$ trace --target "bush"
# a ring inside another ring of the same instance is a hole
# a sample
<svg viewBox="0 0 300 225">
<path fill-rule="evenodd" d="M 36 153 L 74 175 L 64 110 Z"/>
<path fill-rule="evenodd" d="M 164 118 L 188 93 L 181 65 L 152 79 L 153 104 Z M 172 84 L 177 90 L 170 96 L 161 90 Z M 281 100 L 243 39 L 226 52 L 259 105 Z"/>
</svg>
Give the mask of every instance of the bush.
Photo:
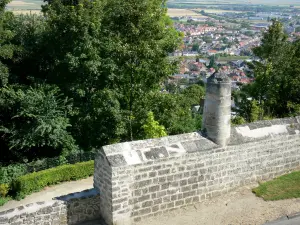
<svg viewBox="0 0 300 225">
<path fill-rule="evenodd" d="M 80 162 L 93 160 L 95 156 L 95 152 L 89 151 L 91 152 L 74 152 L 69 154 L 65 156 L 58 156 L 58 157 L 38 159 L 38 160 L 27 163 L 19 164 L 13 164 L 3 167 L 0 166 L 0 184 L 5 183 L 9 184 L 14 180 L 23 175 L 44 170 L 62 165 L 67 164 L 74 164 Z"/>
<path fill-rule="evenodd" d="M 15 179 L 27 173 L 27 166 L 24 164 L 17 164 L 13 165 L 10 165 L 6 167 L 0 167 L 0 183 L 4 184 L 8 184 L 12 182 Z"/>
<path fill-rule="evenodd" d="M 24 197 L 34 192 L 40 191 L 45 187 L 51 185 L 57 184 L 64 181 L 78 180 L 90 176 L 94 173 L 94 161 L 85 162 L 69 165 L 65 165 L 33 173 L 22 176 L 18 178 L 12 182 L 12 189 L 15 193 L 17 197 Z"/>
<path fill-rule="evenodd" d="M 0 206 L 4 205 L 6 203 L 10 200 L 12 199 L 9 197 L 0 197 Z"/>
<path fill-rule="evenodd" d="M 1 197 L 5 198 L 8 193 L 9 189 L 9 185 L 7 184 L 0 184 L 0 197 Z"/>
</svg>

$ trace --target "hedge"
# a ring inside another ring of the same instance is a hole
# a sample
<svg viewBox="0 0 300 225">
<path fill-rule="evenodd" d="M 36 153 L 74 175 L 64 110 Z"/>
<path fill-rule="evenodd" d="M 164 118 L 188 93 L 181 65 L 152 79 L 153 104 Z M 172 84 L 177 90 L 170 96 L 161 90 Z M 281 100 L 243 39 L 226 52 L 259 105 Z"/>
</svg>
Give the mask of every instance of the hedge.
<svg viewBox="0 0 300 225">
<path fill-rule="evenodd" d="M 92 151 L 86 152 L 79 151 L 81 152 L 75 152 L 63 157 L 61 156 L 56 157 L 52 158 L 45 158 L 30 162 L 26 163 L 18 164 L 13 164 L 6 166 L 2 166 L 0 163 L 0 184 L 5 183 L 9 184 L 14 180 L 19 177 L 23 175 L 44 170 L 51 168 L 52 168 L 66 164 L 74 164 L 79 162 L 83 162 L 93 160 L 96 154 Z"/>
<path fill-rule="evenodd" d="M 94 173 L 94 160 L 90 161 L 79 163 L 68 165 L 64 165 L 49 169 L 45 170 L 24 175 L 18 178 L 12 182 L 12 190 L 16 193 L 17 198 L 21 198 L 34 192 L 40 191 L 45 187 L 51 185 L 57 184 L 64 181 L 78 180 L 90 176 Z"/>
</svg>

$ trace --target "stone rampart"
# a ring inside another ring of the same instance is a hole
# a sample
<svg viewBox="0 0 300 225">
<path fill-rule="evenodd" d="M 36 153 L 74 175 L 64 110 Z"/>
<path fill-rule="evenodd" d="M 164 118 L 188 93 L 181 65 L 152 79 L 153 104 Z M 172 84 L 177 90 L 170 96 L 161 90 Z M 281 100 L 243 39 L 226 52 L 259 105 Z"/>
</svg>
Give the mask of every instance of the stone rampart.
<svg viewBox="0 0 300 225">
<path fill-rule="evenodd" d="M 157 215 L 226 193 L 234 188 L 255 182 L 270 179 L 299 168 L 300 152 L 300 117 L 258 122 L 232 128 L 229 146 L 221 147 L 198 133 L 194 133 L 165 137 L 158 139 L 129 142 L 105 146 L 100 150 L 95 159 L 95 165 L 94 186 L 101 191 L 101 214 L 109 225 L 123 225 L 132 224 L 145 218 Z"/>
<path fill-rule="evenodd" d="M 44 202 L 39 202 L 4 211 L 0 213 L 0 224 L 11 225 L 71 225 L 76 224 L 80 222 L 100 218 L 100 201 L 99 192 L 93 189 L 81 192 L 75 193 L 68 195 L 59 197 L 55 200 Z"/>
</svg>

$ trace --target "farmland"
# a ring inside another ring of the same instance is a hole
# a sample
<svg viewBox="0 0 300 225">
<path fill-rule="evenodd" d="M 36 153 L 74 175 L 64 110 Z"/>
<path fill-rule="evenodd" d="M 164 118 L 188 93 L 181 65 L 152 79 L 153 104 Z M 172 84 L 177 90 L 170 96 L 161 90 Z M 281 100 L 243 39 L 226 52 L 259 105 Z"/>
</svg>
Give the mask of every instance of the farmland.
<svg viewBox="0 0 300 225">
<path fill-rule="evenodd" d="M 170 0 L 167 2 L 172 3 L 192 4 L 212 5 L 219 5 L 238 4 L 257 4 L 262 5 L 260 4 L 268 5 L 281 6 L 296 5 L 300 6 L 300 1 L 298 0 L 214 0 L 210 1 L 204 0 Z"/>
<path fill-rule="evenodd" d="M 288 7 L 293 4 L 296 8 L 300 8 L 300 0 L 214 0 L 210 1 L 206 0 L 168 0 L 168 8 L 169 6 L 168 14 L 172 17 L 183 16 L 204 17 L 194 12 L 197 11 L 205 10 L 206 13 L 210 13 L 219 14 L 226 12 L 234 12 L 239 13 L 242 11 L 236 10 L 224 9 L 224 6 L 243 5 L 249 5 L 247 6 L 256 5 L 263 5 L 281 7 Z M 17 14 L 20 13 L 38 13 L 44 0 L 13 0 L 7 7 L 8 10 L 11 10 Z"/>
<path fill-rule="evenodd" d="M 170 8 L 169 10 L 168 8 L 168 15 L 172 17 L 188 16 L 199 17 L 206 17 L 204 16 L 203 16 L 191 10 L 183 9 Z"/>
<path fill-rule="evenodd" d="M 16 14 L 36 13 L 40 13 L 41 6 L 43 3 L 43 1 L 41 0 L 14 0 L 8 4 L 7 9 L 14 12 Z"/>
</svg>

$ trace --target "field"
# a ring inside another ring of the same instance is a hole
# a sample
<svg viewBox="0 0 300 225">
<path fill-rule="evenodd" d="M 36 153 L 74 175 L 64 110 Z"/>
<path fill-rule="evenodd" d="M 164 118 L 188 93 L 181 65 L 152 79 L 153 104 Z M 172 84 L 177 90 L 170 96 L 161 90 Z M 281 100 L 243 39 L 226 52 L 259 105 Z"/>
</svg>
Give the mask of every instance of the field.
<svg viewBox="0 0 300 225">
<path fill-rule="evenodd" d="M 236 4 L 257 4 L 262 5 L 260 4 L 268 5 L 272 5 L 287 6 L 291 5 L 300 6 L 300 1 L 298 0 L 214 0 L 210 1 L 206 0 L 170 0 L 167 2 L 172 3 L 192 4 L 215 5 L 219 5 Z"/>
<path fill-rule="evenodd" d="M 208 13 L 215 13 L 234 12 L 239 13 L 239 11 L 235 11 L 212 9 L 206 9 L 201 7 L 206 6 L 213 6 L 215 7 L 223 5 L 238 4 L 248 4 L 246 5 L 260 4 L 278 6 L 285 6 L 287 7 L 294 4 L 295 8 L 300 8 L 300 0 L 210 0 L 212 1 L 206 0 L 168 0 L 168 3 L 175 4 L 172 8 L 168 10 L 168 14 L 173 17 L 178 16 L 184 16 L 203 17 L 192 10 L 199 11 L 203 9 Z M 18 14 L 19 13 L 29 13 L 31 10 L 31 13 L 37 13 L 41 8 L 42 3 L 43 5 L 43 0 L 14 0 L 8 4 L 7 9 L 13 11 Z M 177 9 L 177 5 L 179 6 Z M 181 7 L 186 6 L 188 7 Z"/>
<path fill-rule="evenodd" d="M 202 17 L 205 18 L 205 16 L 203 16 L 194 12 L 194 11 L 186 9 L 181 9 L 172 8 L 168 9 L 168 15 L 172 17 L 188 16 L 198 17 Z"/>
<path fill-rule="evenodd" d="M 41 14 L 41 10 L 12 10 L 13 14 L 17 15 L 26 14 Z"/>
<path fill-rule="evenodd" d="M 8 10 L 16 11 L 36 10 L 40 10 L 43 3 L 43 1 L 41 0 L 14 0 L 8 4 L 7 7 Z"/>
</svg>

